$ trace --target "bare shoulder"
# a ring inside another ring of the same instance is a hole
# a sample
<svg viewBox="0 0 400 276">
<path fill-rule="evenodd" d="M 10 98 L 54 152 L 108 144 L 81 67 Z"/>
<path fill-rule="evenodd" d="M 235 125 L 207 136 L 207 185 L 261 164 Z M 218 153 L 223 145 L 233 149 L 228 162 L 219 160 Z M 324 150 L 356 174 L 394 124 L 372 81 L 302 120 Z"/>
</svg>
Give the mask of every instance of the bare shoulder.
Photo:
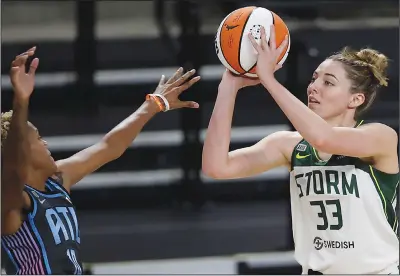
<svg viewBox="0 0 400 276">
<path fill-rule="evenodd" d="M 285 155 L 288 159 L 290 161 L 292 153 L 295 147 L 303 138 L 298 131 L 284 131 L 286 132 L 282 138 L 282 148 Z"/>
<path fill-rule="evenodd" d="M 359 127 L 361 129 L 368 131 L 366 135 L 370 135 L 374 137 L 374 140 L 381 150 L 381 154 L 375 155 L 371 159 L 366 161 L 372 161 L 373 166 L 377 169 L 383 172 L 390 173 L 399 173 L 398 153 L 397 149 L 398 143 L 398 133 L 391 127 L 381 123 L 370 123 Z"/>
<path fill-rule="evenodd" d="M 277 146 L 289 163 L 291 162 L 291 156 L 293 151 L 295 147 L 303 138 L 297 131 L 279 131 L 274 133 L 267 137 L 267 138 L 271 138 L 274 140 L 274 144 Z"/>
<path fill-rule="evenodd" d="M 2 214 L 2 216 L 1 231 L 2 235 L 11 235 L 17 232 L 21 226 L 23 222 L 24 218 L 24 216 L 22 212 L 22 209 L 13 209 L 15 210 L 11 210 L 6 213 Z M 28 194 L 24 191 L 22 192 L 24 204 L 23 208 L 26 210 L 30 210 L 32 205 L 31 199 L 30 198 Z"/>
<path fill-rule="evenodd" d="M 369 131 L 371 133 L 375 133 L 381 135 L 379 136 L 384 136 L 390 139 L 398 139 L 398 135 L 396 131 L 394 129 L 387 125 L 380 123 L 367 123 L 369 124 L 362 125 L 359 127 L 357 128 Z"/>
<path fill-rule="evenodd" d="M 392 156 L 395 151 L 397 157 L 398 133 L 394 129 L 387 125 L 380 123 L 369 123 L 359 127 L 359 129 L 365 131 L 365 136 L 369 137 L 380 147 L 381 151 L 380 156 Z"/>
</svg>

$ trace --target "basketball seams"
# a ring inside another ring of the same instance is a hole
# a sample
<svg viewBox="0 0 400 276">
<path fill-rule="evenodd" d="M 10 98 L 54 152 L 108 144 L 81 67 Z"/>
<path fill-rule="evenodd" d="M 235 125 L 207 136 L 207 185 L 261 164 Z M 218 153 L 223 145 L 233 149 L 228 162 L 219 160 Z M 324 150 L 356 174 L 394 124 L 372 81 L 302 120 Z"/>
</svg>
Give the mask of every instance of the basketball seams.
<svg viewBox="0 0 400 276">
<path fill-rule="evenodd" d="M 241 50 L 243 35 L 244 31 L 246 28 L 246 26 L 252 14 L 255 10 L 255 7 L 248 15 L 243 25 L 238 46 L 238 63 L 240 67 L 244 72 L 239 74 L 242 75 L 243 75 L 247 73 L 247 72 L 242 66 L 240 58 L 241 56 Z"/>
<path fill-rule="evenodd" d="M 257 60 L 252 67 L 251 65 L 251 68 L 244 73 L 245 74 L 249 74 L 253 75 L 252 78 L 253 76 L 257 77 L 255 70 L 254 70 L 257 64 Z M 272 26 L 273 24 L 275 28 L 275 19 L 274 15 L 272 11 L 269 11 L 271 15 L 272 19 Z M 269 41 L 268 39 L 268 43 L 269 45 Z M 239 51 L 240 53 L 240 48 Z"/>
<path fill-rule="evenodd" d="M 279 64 L 280 64 L 282 60 L 287 54 L 288 53 L 290 44 L 289 45 L 290 38 L 289 31 L 287 27 L 284 23 L 282 19 L 276 14 L 274 12 L 270 11 L 272 15 L 274 27 L 276 31 L 277 34 L 281 33 L 279 29 L 276 28 L 284 27 L 286 32 L 282 32 L 288 34 L 288 44 L 283 51 L 277 62 Z M 277 45 L 280 45 L 282 42 L 283 44 L 284 36 L 280 42 L 281 43 L 277 43 Z M 276 25 L 274 24 L 277 23 Z"/>
<path fill-rule="evenodd" d="M 234 69 L 237 74 L 241 74 L 245 72 L 239 61 L 240 56 L 238 52 L 239 47 L 238 43 L 242 41 L 243 32 L 250 14 L 257 8 L 253 6 L 249 6 L 251 7 L 247 7 L 233 11 L 223 21 L 219 28 L 220 33 L 219 37 L 219 41 L 221 49 L 224 58 L 226 62 L 230 67 Z"/>
<path fill-rule="evenodd" d="M 256 26 L 263 25 L 268 28 L 272 23 L 276 32 L 277 45 L 281 45 L 286 34 L 288 35 L 288 44 L 280 55 L 277 60 L 277 64 L 283 65 L 288 56 L 291 42 L 289 30 L 284 21 L 274 12 L 264 8 L 252 6 L 242 8 L 238 9 L 228 14 L 221 23 L 217 31 L 216 40 L 216 49 L 218 57 L 224 66 L 233 73 L 239 75 L 254 78 L 258 77 L 255 71 L 257 64 L 255 53 L 250 52 L 250 47 L 247 42 L 243 37 L 250 30 L 251 33 L 256 32 L 258 37 L 257 29 L 252 28 L 253 24 Z M 269 33 L 267 29 L 267 35 Z"/>
<path fill-rule="evenodd" d="M 221 39 L 223 28 L 223 27 L 228 19 L 234 12 L 230 12 L 232 13 L 228 14 L 221 24 L 218 37 L 218 46 L 223 57 L 226 62 L 230 67 L 236 71 L 236 69 L 231 65 L 229 61 L 226 57 L 224 53 L 225 52 L 223 48 L 222 47 L 221 43 Z"/>
</svg>

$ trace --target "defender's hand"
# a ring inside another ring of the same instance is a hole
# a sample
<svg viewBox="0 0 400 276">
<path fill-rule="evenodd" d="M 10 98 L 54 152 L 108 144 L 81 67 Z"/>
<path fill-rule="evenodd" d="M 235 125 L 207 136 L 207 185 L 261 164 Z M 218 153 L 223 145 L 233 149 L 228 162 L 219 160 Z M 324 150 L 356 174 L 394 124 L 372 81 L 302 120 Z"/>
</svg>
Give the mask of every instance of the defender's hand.
<svg viewBox="0 0 400 276">
<path fill-rule="evenodd" d="M 175 73 L 169 80 L 165 82 L 165 76 L 163 75 L 160 80 L 159 84 L 154 93 L 155 94 L 160 94 L 166 98 L 170 106 L 170 110 L 174 109 L 183 108 L 198 108 L 199 104 L 193 101 L 180 101 L 178 97 L 183 92 L 188 89 L 194 84 L 200 80 L 200 76 L 193 77 L 196 71 L 197 70 L 193 69 L 182 75 L 183 71 L 183 68 L 179 68 Z"/>
<path fill-rule="evenodd" d="M 31 62 L 29 72 L 25 74 L 26 70 L 26 62 L 29 56 L 33 56 L 37 47 L 33 47 L 25 52 L 17 56 L 11 64 L 10 77 L 14 92 L 14 94 L 17 99 L 24 100 L 29 99 L 34 89 L 35 79 L 35 72 L 39 64 L 39 60 L 40 59 L 36 58 Z"/>
</svg>

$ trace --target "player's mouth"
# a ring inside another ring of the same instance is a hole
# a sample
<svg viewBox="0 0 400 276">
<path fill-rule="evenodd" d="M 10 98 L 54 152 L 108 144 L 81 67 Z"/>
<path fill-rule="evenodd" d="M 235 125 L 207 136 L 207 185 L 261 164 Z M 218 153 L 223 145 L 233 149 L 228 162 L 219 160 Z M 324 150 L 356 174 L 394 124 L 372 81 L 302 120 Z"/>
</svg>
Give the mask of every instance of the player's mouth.
<svg viewBox="0 0 400 276">
<path fill-rule="evenodd" d="M 308 103 L 311 104 L 320 104 L 319 100 L 318 102 L 314 97 L 309 97 L 308 99 Z"/>
</svg>

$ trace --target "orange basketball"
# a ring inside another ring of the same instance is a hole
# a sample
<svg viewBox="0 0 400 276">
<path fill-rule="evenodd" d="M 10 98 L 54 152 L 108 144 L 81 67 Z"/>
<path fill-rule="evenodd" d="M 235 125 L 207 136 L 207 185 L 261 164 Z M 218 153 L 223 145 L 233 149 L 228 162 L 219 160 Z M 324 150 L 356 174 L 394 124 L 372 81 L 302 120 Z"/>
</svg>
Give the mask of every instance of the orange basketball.
<svg viewBox="0 0 400 276">
<path fill-rule="evenodd" d="M 270 34 L 270 26 L 273 24 L 275 28 L 277 48 L 282 43 L 286 35 L 288 35 L 289 42 L 286 48 L 278 59 L 278 64 L 283 64 L 287 57 L 290 47 L 290 36 L 288 28 L 282 19 L 275 13 L 265 8 L 251 6 L 238 9 L 232 12 L 224 18 L 217 31 L 215 42 L 216 53 L 221 63 L 233 73 L 239 75 L 243 75 L 254 78 L 257 77 L 256 70 L 257 55 L 250 41 L 247 36 L 250 31 L 260 44 L 260 29 L 262 25 L 265 28 L 267 41 L 269 40 Z"/>
</svg>

